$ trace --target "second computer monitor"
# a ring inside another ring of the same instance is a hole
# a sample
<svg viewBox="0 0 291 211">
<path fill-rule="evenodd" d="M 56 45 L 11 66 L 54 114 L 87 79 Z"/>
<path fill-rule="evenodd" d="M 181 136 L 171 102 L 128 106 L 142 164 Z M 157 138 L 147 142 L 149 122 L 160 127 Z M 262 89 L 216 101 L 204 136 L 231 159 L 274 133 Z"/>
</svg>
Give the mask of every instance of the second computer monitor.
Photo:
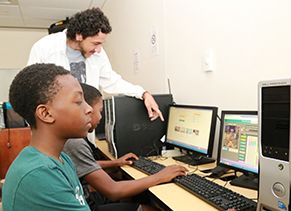
<svg viewBox="0 0 291 211">
<path fill-rule="evenodd" d="M 187 105 L 170 105 L 169 110 L 169 114 L 167 132 L 167 137 L 166 142 L 171 144 L 179 148 L 187 150 L 187 155 L 183 156 L 174 157 L 174 159 L 193 165 L 196 165 L 213 162 L 216 160 L 210 158 L 212 154 L 215 133 L 217 114 L 218 107 L 205 106 Z"/>
<path fill-rule="evenodd" d="M 258 172 L 259 155 L 258 150 L 258 118 L 257 111 L 222 111 L 221 118 L 220 134 L 219 141 L 218 154 L 217 165 L 232 169 L 244 173 L 244 176 L 238 177 L 231 181 L 231 184 L 250 188 L 254 189 L 258 189 L 258 184 L 257 180 Z"/>
</svg>

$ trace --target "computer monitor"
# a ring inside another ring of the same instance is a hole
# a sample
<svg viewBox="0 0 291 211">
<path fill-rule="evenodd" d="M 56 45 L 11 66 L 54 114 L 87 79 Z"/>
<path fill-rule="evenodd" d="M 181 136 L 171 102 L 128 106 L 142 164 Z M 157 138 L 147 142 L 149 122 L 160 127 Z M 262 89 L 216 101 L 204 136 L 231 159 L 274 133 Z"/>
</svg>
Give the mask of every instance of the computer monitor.
<svg viewBox="0 0 291 211">
<path fill-rule="evenodd" d="M 16 113 L 9 102 L 4 102 L 2 106 L 3 106 L 4 121 L 6 129 L 7 128 L 15 128 L 26 127 L 27 125 L 25 121 L 20 115 Z"/>
<path fill-rule="evenodd" d="M 245 173 L 239 177 L 235 177 L 230 184 L 253 189 L 258 189 L 258 165 L 259 161 L 258 144 L 258 118 L 257 111 L 222 111 L 221 118 L 221 122 L 220 131 L 218 152 L 217 165 Z"/>
<path fill-rule="evenodd" d="M 191 165 L 197 165 L 214 162 L 215 160 L 211 158 L 212 154 L 215 134 L 216 122 L 217 116 L 217 112 L 218 108 L 209 106 L 187 105 L 179 105 L 175 104 L 169 106 L 169 113 L 167 129 L 166 138 L 166 142 L 171 144 L 178 148 L 186 150 L 186 155 L 178 156 L 173 158 L 173 159 L 187 163 Z"/>
</svg>

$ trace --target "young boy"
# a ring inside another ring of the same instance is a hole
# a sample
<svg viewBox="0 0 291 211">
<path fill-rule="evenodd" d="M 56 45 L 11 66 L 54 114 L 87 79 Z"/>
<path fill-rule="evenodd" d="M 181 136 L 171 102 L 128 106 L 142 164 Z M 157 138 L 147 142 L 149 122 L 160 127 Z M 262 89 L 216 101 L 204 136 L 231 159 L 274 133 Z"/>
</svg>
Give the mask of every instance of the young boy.
<svg viewBox="0 0 291 211">
<path fill-rule="evenodd" d="M 74 166 L 70 158 L 61 151 L 68 138 L 73 138 L 86 137 L 88 131 L 91 127 L 91 118 L 92 108 L 84 101 L 82 88 L 75 78 L 66 70 L 62 67 L 51 64 L 35 64 L 25 68 L 17 74 L 10 87 L 9 94 L 9 100 L 14 110 L 25 119 L 29 123 L 32 133 L 31 141 L 29 146 L 23 149 L 8 170 L 3 188 L 2 201 L 3 211 L 16 210 L 42 211 L 61 210 L 89 211 L 90 210 L 84 198 L 82 187 L 76 174 Z"/>
<path fill-rule="evenodd" d="M 93 147 L 90 147 L 90 142 L 86 139 L 71 139 L 67 141 L 64 148 L 64 152 L 70 156 L 75 166 L 78 176 L 83 184 L 84 194 L 89 205 L 93 209 L 101 204 L 108 203 L 108 200 L 97 193 L 89 191 L 88 184 L 90 184 L 93 188 L 106 196 L 111 201 L 117 201 L 121 199 L 139 194 L 151 187 L 161 183 L 171 181 L 174 177 L 186 174 L 187 169 L 181 166 L 175 165 L 166 167 L 166 168 L 158 173 L 138 180 L 120 181 L 116 182 L 101 168 L 115 167 L 125 165 L 131 165 L 133 162 L 126 159 L 133 158 L 138 159 L 138 157 L 132 153 L 130 153 L 114 161 L 97 161 L 94 157 Z M 85 101 L 93 108 L 93 112 L 91 114 L 92 122 L 89 132 L 94 131 L 102 117 L 101 114 L 103 107 L 102 94 L 95 88 L 86 84 L 81 84 L 84 94 Z M 143 205 L 143 210 L 149 209 L 150 207 Z M 131 210 L 127 208 L 126 210 Z"/>
</svg>

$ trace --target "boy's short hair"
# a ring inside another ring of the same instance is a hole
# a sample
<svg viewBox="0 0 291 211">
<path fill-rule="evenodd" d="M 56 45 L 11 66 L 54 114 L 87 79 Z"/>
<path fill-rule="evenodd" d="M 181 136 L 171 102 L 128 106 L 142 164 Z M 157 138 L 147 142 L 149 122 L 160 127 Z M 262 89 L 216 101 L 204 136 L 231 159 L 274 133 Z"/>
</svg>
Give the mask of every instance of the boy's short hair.
<svg viewBox="0 0 291 211">
<path fill-rule="evenodd" d="M 81 83 L 80 84 L 83 90 L 84 96 L 85 101 L 91 106 L 93 106 L 95 102 L 101 98 L 102 96 L 102 95 L 99 90 L 92 86 L 87 84 Z"/>
<path fill-rule="evenodd" d="M 95 36 L 100 32 L 107 34 L 109 34 L 112 30 L 108 19 L 104 14 L 99 8 L 92 8 L 75 14 L 70 20 L 67 29 L 67 37 L 72 40 L 75 40 L 76 34 L 81 34 L 84 40 L 88 37 Z"/>
<path fill-rule="evenodd" d="M 61 87 L 56 81 L 56 77 L 60 75 L 66 75 L 71 73 L 62 67 L 54 64 L 46 64 L 40 63 L 38 64 L 34 64 L 26 67 L 17 74 L 13 80 L 10 86 L 9 93 L 9 101 L 15 111 L 21 116 L 29 123 L 31 128 L 37 128 L 35 114 L 36 109 L 39 104 L 45 104 L 50 101 L 52 101 L 54 97 Z"/>
</svg>

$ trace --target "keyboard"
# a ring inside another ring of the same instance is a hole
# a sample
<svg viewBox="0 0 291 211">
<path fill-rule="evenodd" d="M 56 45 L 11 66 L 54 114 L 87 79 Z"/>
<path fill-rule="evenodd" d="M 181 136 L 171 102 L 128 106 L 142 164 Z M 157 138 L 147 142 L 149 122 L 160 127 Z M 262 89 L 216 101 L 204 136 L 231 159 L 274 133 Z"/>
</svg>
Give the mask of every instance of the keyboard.
<svg viewBox="0 0 291 211">
<path fill-rule="evenodd" d="M 139 160 L 132 159 L 133 163 L 132 166 L 137 169 L 149 175 L 154 174 L 160 171 L 166 167 L 166 166 L 163 165 L 146 158 L 139 156 Z"/>
<path fill-rule="evenodd" d="M 256 210 L 257 203 L 235 192 L 231 191 L 231 190 L 216 183 L 205 178 L 195 174 L 191 174 L 186 176 L 178 177 L 173 180 L 176 184 L 187 190 L 196 196 L 200 198 L 220 210 L 227 210 L 233 208 L 239 211 L 245 211 Z"/>
<path fill-rule="evenodd" d="M 192 174 L 190 175 L 177 177 L 173 179 L 173 183 L 174 182 L 181 187 L 213 206 L 220 210 L 225 210 L 233 208 L 239 211 L 247 211 L 256 210 L 257 203 L 252 200 L 245 197 L 244 196 L 232 191 L 229 189 L 196 174 Z M 140 156 L 138 160 L 133 160 L 133 167 L 149 175 L 154 174 L 165 168 L 165 166 L 146 158 Z"/>
</svg>

